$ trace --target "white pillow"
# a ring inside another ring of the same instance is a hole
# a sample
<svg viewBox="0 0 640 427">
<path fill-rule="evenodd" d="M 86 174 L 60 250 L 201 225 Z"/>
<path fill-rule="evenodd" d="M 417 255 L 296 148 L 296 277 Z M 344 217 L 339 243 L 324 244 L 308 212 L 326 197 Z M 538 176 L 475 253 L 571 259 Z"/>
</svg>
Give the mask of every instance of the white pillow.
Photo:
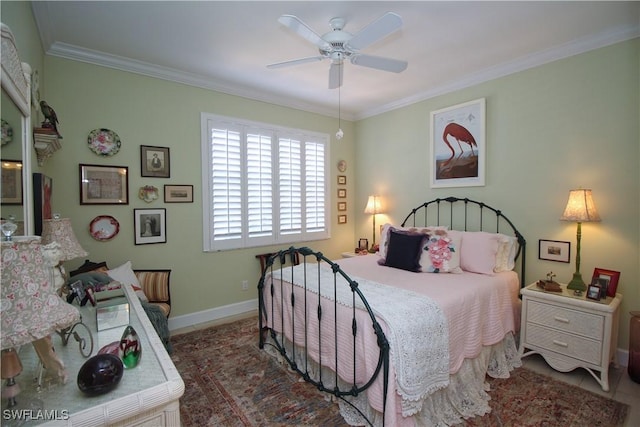
<svg viewBox="0 0 640 427">
<path fill-rule="evenodd" d="M 515 257 L 517 249 L 517 238 L 513 236 L 509 236 L 501 234 L 498 234 L 499 238 L 499 246 L 496 258 L 496 263 L 494 268 L 494 272 L 501 272 L 510 271 L 515 268 Z"/>
<path fill-rule="evenodd" d="M 131 285 L 141 301 L 148 302 L 148 300 L 141 287 L 139 281 L 136 276 L 132 269 L 131 261 L 127 261 L 127 262 L 113 269 L 106 271 L 106 274 L 113 279 L 123 284 L 127 284 Z"/>
</svg>

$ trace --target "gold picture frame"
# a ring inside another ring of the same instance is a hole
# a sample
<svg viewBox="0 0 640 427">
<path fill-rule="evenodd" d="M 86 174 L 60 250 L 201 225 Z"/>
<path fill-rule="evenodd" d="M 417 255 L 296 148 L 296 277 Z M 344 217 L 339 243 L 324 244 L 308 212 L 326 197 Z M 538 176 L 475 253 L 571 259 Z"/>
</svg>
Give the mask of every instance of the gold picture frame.
<svg viewBox="0 0 640 427">
<path fill-rule="evenodd" d="M 108 166 L 89 164 L 79 164 L 80 180 L 80 205 L 87 205 L 106 204 L 129 205 L 128 177 L 128 167 L 124 166 Z"/>
</svg>

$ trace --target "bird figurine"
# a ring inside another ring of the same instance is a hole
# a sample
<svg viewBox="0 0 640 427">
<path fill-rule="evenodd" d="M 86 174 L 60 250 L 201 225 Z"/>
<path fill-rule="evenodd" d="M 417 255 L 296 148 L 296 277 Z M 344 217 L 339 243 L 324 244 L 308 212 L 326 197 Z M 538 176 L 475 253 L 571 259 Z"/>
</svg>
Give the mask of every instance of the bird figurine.
<svg viewBox="0 0 640 427">
<path fill-rule="evenodd" d="M 42 100 L 40 103 L 41 110 L 45 118 L 45 119 L 42 123 L 42 127 L 51 128 L 56 132 L 57 136 L 61 139 L 63 138 L 59 132 L 57 126 L 59 122 L 55 111 L 52 107 L 48 105 L 46 101 Z"/>
</svg>

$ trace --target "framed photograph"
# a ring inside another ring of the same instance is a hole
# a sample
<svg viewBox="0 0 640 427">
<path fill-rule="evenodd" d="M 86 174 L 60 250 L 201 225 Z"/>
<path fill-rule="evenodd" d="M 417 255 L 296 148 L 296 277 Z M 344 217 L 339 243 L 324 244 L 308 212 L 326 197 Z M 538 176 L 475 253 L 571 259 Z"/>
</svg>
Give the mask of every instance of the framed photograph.
<svg viewBox="0 0 640 427">
<path fill-rule="evenodd" d="M 341 215 L 338 215 L 338 224 L 346 224 L 347 222 L 347 215 L 345 214 Z"/>
<path fill-rule="evenodd" d="M 1 161 L 1 204 L 10 205 L 23 205 L 23 193 L 22 170 L 22 162 L 17 160 L 4 160 Z"/>
<path fill-rule="evenodd" d="M 53 218 L 52 201 L 53 187 L 52 178 L 40 173 L 32 173 L 33 180 L 34 220 L 34 231 L 36 235 L 42 235 L 43 227 L 43 220 Z"/>
<path fill-rule="evenodd" d="M 194 203 L 193 192 L 193 185 L 164 185 L 164 199 L 165 203 Z"/>
<path fill-rule="evenodd" d="M 606 299 L 607 295 L 607 290 L 609 286 L 610 280 L 606 278 L 593 278 L 591 283 L 592 285 L 596 285 L 600 287 L 600 299 Z"/>
<path fill-rule="evenodd" d="M 369 247 L 368 239 L 366 238 L 360 238 L 358 244 L 358 250 L 361 251 L 368 251 Z"/>
<path fill-rule="evenodd" d="M 128 177 L 128 167 L 124 166 L 108 166 L 85 164 L 80 164 L 80 205 L 101 204 L 122 204 L 127 205 L 129 202 Z"/>
<path fill-rule="evenodd" d="M 141 176 L 145 177 L 170 178 L 170 164 L 169 147 L 144 146 L 140 146 L 141 168 Z"/>
<path fill-rule="evenodd" d="M 137 245 L 161 243 L 166 243 L 166 209 L 162 208 L 157 209 L 134 209 L 134 222 L 135 244 Z"/>
<path fill-rule="evenodd" d="M 337 177 L 337 181 L 338 185 L 346 185 L 347 183 L 347 177 L 343 175 L 338 175 Z"/>
<path fill-rule="evenodd" d="M 346 198 L 347 196 L 347 190 L 341 188 L 337 190 L 337 197 L 340 198 Z"/>
<path fill-rule="evenodd" d="M 606 296 L 615 297 L 620 276 L 620 272 L 616 271 L 599 268 L 595 268 L 593 274 L 592 278 L 592 282 L 597 279 L 599 284 L 602 280 L 602 283 L 607 283 Z"/>
<path fill-rule="evenodd" d="M 539 259 L 559 262 L 570 263 L 570 251 L 571 243 L 565 241 L 545 240 L 539 239 Z"/>
<path fill-rule="evenodd" d="M 338 202 L 338 211 L 345 211 L 347 210 L 347 206 L 346 202 Z"/>
<path fill-rule="evenodd" d="M 590 299 L 597 300 L 601 299 L 600 298 L 600 293 L 601 291 L 600 286 L 593 284 L 589 284 L 591 285 L 588 285 L 586 297 Z"/>
<path fill-rule="evenodd" d="M 485 98 L 482 98 L 431 112 L 430 125 L 430 159 L 429 164 L 431 188 L 485 186 L 485 154 L 486 150 L 485 125 Z"/>
</svg>

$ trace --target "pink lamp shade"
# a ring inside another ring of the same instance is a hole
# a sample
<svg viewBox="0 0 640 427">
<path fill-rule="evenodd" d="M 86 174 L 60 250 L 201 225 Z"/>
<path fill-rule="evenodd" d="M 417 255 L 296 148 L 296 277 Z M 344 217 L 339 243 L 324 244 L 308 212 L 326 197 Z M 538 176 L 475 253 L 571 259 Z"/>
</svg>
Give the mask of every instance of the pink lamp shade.
<svg viewBox="0 0 640 427">
<path fill-rule="evenodd" d="M 2 335 L 0 350 L 19 346 L 49 336 L 54 332 L 71 326 L 79 320 L 80 316 L 78 309 L 62 300 L 56 293 L 53 285 L 51 268 L 47 264 L 43 251 L 43 247 L 38 239 L 1 242 L 1 275 L 0 320 Z"/>
<path fill-rule="evenodd" d="M 56 241 L 60 245 L 60 249 L 62 253 L 61 262 L 72 260 L 78 258 L 87 256 L 88 252 L 83 249 L 76 237 L 71 226 L 71 222 L 69 218 L 55 218 L 53 219 L 43 220 L 42 244 L 45 245 Z"/>
</svg>

